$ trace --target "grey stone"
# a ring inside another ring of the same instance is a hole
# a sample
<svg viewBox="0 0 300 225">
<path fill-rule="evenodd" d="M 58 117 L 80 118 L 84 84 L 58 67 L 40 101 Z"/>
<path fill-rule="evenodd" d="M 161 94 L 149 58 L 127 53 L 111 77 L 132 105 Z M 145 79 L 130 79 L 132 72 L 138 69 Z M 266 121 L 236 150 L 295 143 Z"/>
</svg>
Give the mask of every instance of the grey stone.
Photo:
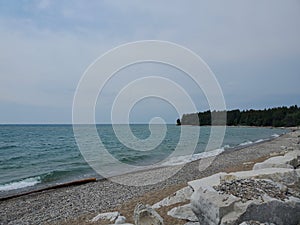
<svg viewBox="0 0 300 225">
<path fill-rule="evenodd" d="M 114 222 L 116 219 L 120 214 L 119 212 L 115 211 L 116 212 L 111 212 L 103 213 L 99 214 L 90 221 L 95 222 L 101 220 L 109 220 L 110 222 Z"/>
<path fill-rule="evenodd" d="M 215 190 L 211 187 L 207 187 L 203 186 L 198 189 L 192 196 L 191 204 L 193 211 L 197 217 L 200 224 L 214 225 L 220 223 L 222 217 L 231 212 L 234 211 L 234 203 L 238 202 L 240 199 L 234 196 L 226 194 L 220 194 Z"/>
<path fill-rule="evenodd" d="M 260 163 L 256 163 L 253 168 L 253 170 L 255 170 L 267 168 L 289 168 L 293 169 L 298 167 L 300 164 L 300 152 L 299 150 L 295 150 L 295 151 L 288 152 L 283 156 L 279 156 L 270 158 Z"/>
<path fill-rule="evenodd" d="M 115 219 L 115 224 L 124 224 L 126 221 L 126 217 L 122 216 L 118 216 L 116 220 Z"/>
<path fill-rule="evenodd" d="M 190 200 L 190 198 L 193 192 L 193 189 L 189 186 L 187 186 L 177 191 L 172 195 L 165 198 L 159 202 L 155 203 L 152 207 L 152 208 L 156 209 L 161 207 L 168 206 L 178 203 L 183 202 Z"/>
<path fill-rule="evenodd" d="M 134 217 L 135 225 L 163 225 L 163 220 L 161 216 L 152 208 L 149 205 L 137 204 L 134 211 Z"/>
<path fill-rule="evenodd" d="M 194 222 L 197 222 L 198 220 L 196 216 L 193 212 L 190 204 L 185 204 L 187 205 L 179 206 L 174 208 L 169 211 L 168 211 L 167 215 L 171 216 L 175 218 L 182 219 Z"/>
<path fill-rule="evenodd" d="M 240 217 L 238 221 L 244 221 L 253 219 L 261 221 L 268 221 L 269 224 L 272 223 L 279 225 L 298 225 L 300 218 L 300 200 L 295 198 L 294 200 L 292 196 L 290 200 L 284 201 L 274 200 L 274 199 L 262 204 L 249 204 L 244 214 Z"/>
<path fill-rule="evenodd" d="M 243 222 L 238 225 L 249 225 L 245 222 Z"/>
<path fill-rule="evenodd" d="M 195 180 L 188 182 L 188 185 L 195 191 L 197 191 L 200 187 L 204 187 L 205 186 L 207 188 L 220 184 L 221 178 L 228 174 L 224 172 L 220 172 L 222 173 L 218 173 L 211 176 L 196 180 Z"/>
<path fill-rule="evenodd" d="M 296 168 L 300 166 L 300 150 L 295 150 L 290 152 L 289 152 L 286 154 L 285 155 L 286 159 L 289 160 L 290 160 L 289 163 L 291 165 L 295 168 Z"/>
<path fill-rule="evenodd" d="M 293 166 L 289 164 L 284 161 L 284 156 L 278 156 L 269 159 L 265 161 L 260 163 L 256 163 L 253 167 L 253 170 L 256 170 L 268 168 L 289 168 L 293 169 L 294 168 Z"/>
</svg>

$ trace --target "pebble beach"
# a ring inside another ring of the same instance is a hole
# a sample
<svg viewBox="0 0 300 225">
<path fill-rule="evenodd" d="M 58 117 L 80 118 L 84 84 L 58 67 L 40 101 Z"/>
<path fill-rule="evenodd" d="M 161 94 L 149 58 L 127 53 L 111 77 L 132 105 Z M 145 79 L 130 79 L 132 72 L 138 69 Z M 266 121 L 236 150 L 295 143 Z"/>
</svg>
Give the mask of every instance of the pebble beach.
<svg viewBox="0 0 300 225">
<path fill-rule="evenodd" d="M 121 178 L 134 185 L 137 179 L 153 179 L 155 184 L 144 186 L 132 186 L 119 184 L 109 179 L 99 181 L 76 186 L 66 187 L 34 193 L 18 197 L 0 201 L 0 224 L 82 224 L 82 217 L 86 221 L 101 212 L 111 211 L 112 209 L 119 208 L 131 202 L 142 200 L 149 204 L 153 204 L 156 200 L 173 192 L 185 185 L 189 181 L 205 177 L 222 171 L 227 172 L 251 169 L 254 163 L 262 161 L 273 155 L 278 155 L 285 151 L 291 150 L 299 147 L 300 139 L 300 132 L 295 130 L 270 141 L 263 142 L 243 148 L 228 150 L 213 158 L 206 158 L 196 161 L 187 164 L 182 168 L 173 176 L 159 183 L 155 183 L 160 174 L 165 174 L 173 170 L 179 168 L 173 167 L 166 167 L 122 176 Z M 202 169 L 201 165 L 206 165 Z"/>
</svg>

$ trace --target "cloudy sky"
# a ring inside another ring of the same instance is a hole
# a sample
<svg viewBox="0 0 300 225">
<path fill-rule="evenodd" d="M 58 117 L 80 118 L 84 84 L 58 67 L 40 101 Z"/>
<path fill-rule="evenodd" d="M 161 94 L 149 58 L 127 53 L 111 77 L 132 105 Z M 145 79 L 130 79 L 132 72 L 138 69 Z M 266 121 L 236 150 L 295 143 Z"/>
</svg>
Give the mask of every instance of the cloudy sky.
<svg viewBox="0 0 300 225">
<path fill-rule="evenodd" d="M 54 0 L 9 0 L 0 0 L 0 123 L 71 123 L 73 98 L 79 81 L 87 67 L 98 57 L 116 46 L 130 42 L 149 39 L 170 41 L 186 47 L 200 56 L 209 66 L 214 73 L 222 89 L 228 109 L 261 109 L 275 106 L 300 104 L 300 0 L 267 0 L 187 1 L 158 1 L 118 0 L 114 1 Z M 110 123 L 110 112 L 112 103 L 120 90 L 128 83 L 144 76 L 161 75 L 181 85 L 191 96 L 198 110 L 208 110 L 208 105 L 201 91 L 182 72 L 168 66 L 147 63 L 140 65 L 132 66 L 119 72 L 105 87 L 96 107 L 96 120 L 100 123 Z M 173 106 L 160 99 L 148 98 L 143 100 L 132 109 L 129 121 L 143 123 L 156 116 L 164 118 L 166 122 L 173 123 L 178 116 Z"/>
</svg>

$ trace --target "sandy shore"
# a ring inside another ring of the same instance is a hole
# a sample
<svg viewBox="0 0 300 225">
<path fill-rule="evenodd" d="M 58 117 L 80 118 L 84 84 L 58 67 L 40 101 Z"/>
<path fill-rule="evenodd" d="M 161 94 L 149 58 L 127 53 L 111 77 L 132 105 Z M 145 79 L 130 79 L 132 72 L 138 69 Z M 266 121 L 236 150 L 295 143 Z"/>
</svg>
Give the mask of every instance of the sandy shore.
<svg viewBox="0 0 300 225">
<path fill-rule="evenodd" d="M 300 133 L 298 131 L 286 134 L 273 140 L 244 148 L 224 152 L 213 159 L 213 163 L 203 171 L 199 172 L 199 165 L 209 159 L 204 159 L 186 164 L 177 174 L 170 178 L 157 184 L 137 187 L 133 186 L 121 185 L 108 180 L 90 183 L 82 185 L 50 190 L 2 201 L 0 203 L 0 224 L 83 224 L 88 219 L 101 212 L 110 211 L 117 208 L 123 214 L 128 217 L 128 222 L 132 222 L 131 216 L 136 203 L 140 201 L 151 205 L 184 186 L 189 181 L 197 179 L 223 171 L 227 172 L 251 169 L 254 163 L 262 161 L 274 154 L 278 154 L 285 150 L 290 150 L 295 148 L 299 148 Z M 160 173 L 165 173 L 175 168 L 169 167 L 151 171 L 147 171 L 147 176 L 142 176 L 152 180 Z M 138 176 L 127 175 L 130 180 L 134 183 Z"/>
</svg>

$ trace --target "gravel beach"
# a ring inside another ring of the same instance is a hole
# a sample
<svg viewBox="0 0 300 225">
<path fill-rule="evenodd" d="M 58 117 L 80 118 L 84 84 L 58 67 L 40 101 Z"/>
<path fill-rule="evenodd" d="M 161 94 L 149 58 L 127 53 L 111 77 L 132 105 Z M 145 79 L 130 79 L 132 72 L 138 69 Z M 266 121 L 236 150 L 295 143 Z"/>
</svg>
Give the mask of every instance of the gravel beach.
<svg viewBox="0 0 300 225">
<path fill-rule="evenodd" d="M 221 171 L 229 172 L 233 171 L 251 169 L 254 162 L 262 161 L 271 155 L 278 154 L 286 150 L 299 149 L 300 137 L 299 131 L 289 133 L 270 141 L 264 142 L 244 148 L 226 151 L 214 158 L 211 158 L 211 164 L 201 172 L 198 165 L 202 165 L 210 159 L 203 159 L 186 164 L 179 172 L 170 178 L 161 182 L 152 185 L 144 186 L 131 186 L 123 185 L 107 180 L 99 181 L 81 185 L 62 188 L 35 193 L 2 201 L 0 203 L 0 224 L 56 224 L 67 223 L 83 216 L 90 219 L 98 213 L 108 211 L 121 205 L 145 195 L 152 193 L 153 199 L 157 198 L 154 193 L 162 195 L 186 185 L 187 182 L 193 180 L 208 176 Z M 129 180 L 134 184 L 136 179 L 140 179 L 139 175 L 145 179 L 154 179 L 161 174 L 176 169 L 173 167 L 167 167 L 136 174 L 129 174 L 121 178 Z"/>
</svg>

